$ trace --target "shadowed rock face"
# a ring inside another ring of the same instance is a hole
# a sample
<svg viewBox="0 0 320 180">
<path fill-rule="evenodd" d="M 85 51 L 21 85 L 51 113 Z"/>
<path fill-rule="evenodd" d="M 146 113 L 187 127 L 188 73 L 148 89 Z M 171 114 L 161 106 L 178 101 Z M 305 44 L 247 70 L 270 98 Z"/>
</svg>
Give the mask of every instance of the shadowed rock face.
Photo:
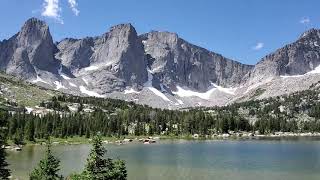
<svg viewBox="0 0 320 180">
<path fill-rule="evenodd" d="M 283 75 L 299 75 L 304 74 L 312 70 L 320 64 L 320 30 L 312 29 L 303 34 L 297 41 L 277 50 L 276 52 L 268 55 L 261 60 L 255 67 L 250 76 L 252 80 L 259 80 L 271 77 Z"/>
<path fill-rule="evenodd" d="M 86 67 L 90 65 L 90 57 L 92 56 L 93 52 L 93 38 L 87 38 L 78 40 L 76 39 L 67 38 L 58 43 L 57 47 L 60 51 L 56 54 L 56 58 L 60 59 L 62 64 L 72 72 L 76 72 L 80 69 Z"/>
<path fill-rule="evenodd" d="M 109 56 L 113 57 L 119 62 L 117 67 L 114 69 L 116 73 L 119 77 L 124 79 L 127 83 L 127 85 L 140 84 L 140 85 L 147 81 L 147 64 L 142 43 L 138 37 L 136 31 L 131 24 L 123 24 L 112 27 L 107 40 L 110 41 L 109 48 Z"/>
<path fill-rule="evenodd" d="M 72 39 L 66 39 L 57 44 L 59 51 L 56 56 L 61 60 L 63 65 L 70 69 L 73 72 L 77 72 L 86 67 L 94 66 L 98 69 L 102 70 L 106 70 L 119 78 L 123 79 L 125 83 L 122 85 L 140 85 L 147 81 L 147 64 L 144 52 L 143 45 L 139 39 L 134 28 L 131 24 L 121 24 L 111 28 L 110 31 L 101 36 L 93 38 L 87 38 L 78 40 Z M 107 78 L 105 75 L 105 71 L 94 72 L 95 79 L 102 82 L 104 78 L 110 79 L 110 73 Z"/>
<path fill-rule="evenodd" d="M 54 54 L 56 50 L 51 37 L 48 26 L 44 22 L 34 18 L 31 18 L 25 23 L 20 32 L 8 40 L 2 43 L 0 58 L 1 65 L 1 69 L 5 71 L 9 74 L 15 75 L 24 78 L 28 78 L 35 77 L 37 70 L 50 71 L 48 72 L 57 73 L 57 69 L 59 64 L 54 57 Z"/>
<path fill-rule="evenodd" d="M 149 62 L 151 70 L 165 85 L 171 87 L 177 84 L 203 91 L 206 91 L 213 83 L 228 87 L 238 85 L 244 81 L 243 77 L 254 67 L 250 65 L 246 65 L 236 62 L 197 46 L 191 44 L 180 38 L 175 34 L 167 32 L 152 32 L 140 36 L 144 44 L 146 53 L 150 55 Z"/>
</svg>

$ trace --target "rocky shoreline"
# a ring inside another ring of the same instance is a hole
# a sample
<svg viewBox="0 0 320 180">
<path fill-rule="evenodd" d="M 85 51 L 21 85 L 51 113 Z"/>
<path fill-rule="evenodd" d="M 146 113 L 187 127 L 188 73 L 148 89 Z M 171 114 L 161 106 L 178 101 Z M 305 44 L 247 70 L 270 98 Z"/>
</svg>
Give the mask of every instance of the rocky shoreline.
<svg viewBox="0 0 320 180">
<path fill-rule="evenodd" d="M 219 134 L 207 135 L 203 135 L 195 134 L 191 136 L 160 136 L 140 137 L 142 136 L 136 137 L 112 138 L 107 138 L 103 140 L 103 144 L 110 144 L 123 145 L 131 143 L 151 144 L 158 143 L 164 140 L 232 140 L 251 139 L 260 140 L 276 138 L 283 138 L 316 137 L 320 137 L 320 132 L 293 133 L 291 132 L 276 132 L 268 134 L 262 134 L 247 132 L 228 132 L 230 133 Z M 70 138 L 66 140 L 59 139 L 61 140 L 53 140 L 52 143 L 54 145 L 70 145 L 87 144 L 91 142 L 91 138 L 85 138 L 80 140 L 76 139 L 77 140 Z M 46 141 L 37 141 L 39 142 L 28 143 L 21 145 L 10 144 L 6 146 L 2 147 L 2 148 L 13 151 L 22 151 L 23 146 L 34 145 L 46 145 Z"/>
</svg>

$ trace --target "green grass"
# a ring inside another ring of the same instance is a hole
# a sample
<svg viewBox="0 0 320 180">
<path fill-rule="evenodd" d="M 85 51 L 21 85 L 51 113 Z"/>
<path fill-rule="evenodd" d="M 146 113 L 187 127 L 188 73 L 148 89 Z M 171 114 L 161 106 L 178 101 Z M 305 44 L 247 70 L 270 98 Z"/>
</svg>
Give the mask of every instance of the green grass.
<svg viewBox="0 0 320 180">
<path fill-rule="evenodd" d="M 83 136 L 72 136 L 74 137 L 63 138 L 59 138 L 51 137 L 50 139 L 52 143 L 57 144 L 55 143 L 68 145 L 71 144 L 90 144 L 91 142 L 91 138 L 93 137 L 87 138 Z M 199 140 L 218 139 L 222 139 L 220 138 L 211 138 L 200 137 L 196 139 L 194 138 L 190 135 L 181 135 L 177 136 L 171 135 L 165 135 L 157 136 L 159 135 L 155 135 L 151 137 L 159 137 L 161 141 L 162 140 Z M 122 140 L 126 138 L 136 140 L 147 138 L 150 136 L 141 136 L 127 135 L 129 136 L 114 137 L 116 136 L 110 137 L 105 137 L 107 136 L 102 137 L 103 142 L 104 141 L 108 141 L 110 143 L 114 143 L 118 140 Z M 26 145 L 36 145 L 43 144 L 43 145 L 48 141 L 45 139 L 37 139 L 33 142 L 34 141 L 24 141 L 25 146 Z M 13 141 L 11 140 L 6 141 L 9 145 L 13 145 Z M 236 139 L 236 137 L 230 137 L 227 139 Z"/>
<path fill-rule="evenodd" d="M 7 90 L 2 90 L 3 94 L 0 95 L 0 100 L 1 102 L 5 102 L 4 98 L 6 98 L 12 101 L 15 101 L 18 105 L 19 106 L 24 106 L 33 107 L 38 105 L 43 101 L 49 100 L 52 97 L 61 94 L 60 92 L 47 89 L 43 88 L 27 82 L 25 82 L 21 80 L 3 73 L 0 73 L 0 85 L 1 85 Z"/>
</svg>

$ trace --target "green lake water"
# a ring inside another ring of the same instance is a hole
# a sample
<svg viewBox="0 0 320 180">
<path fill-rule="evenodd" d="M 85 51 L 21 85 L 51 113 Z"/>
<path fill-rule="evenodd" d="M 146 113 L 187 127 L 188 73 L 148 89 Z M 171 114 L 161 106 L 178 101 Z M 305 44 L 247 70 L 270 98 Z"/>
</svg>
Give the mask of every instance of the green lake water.
<svg viewBox="0 0 320 180">
<path fill-rule="evenodd" d="M 313 139 L 303 139 L 297 140 L 246 140 L 232 141 L 228 140 L 224 141 L 186 141 L 182 140 L 168 141 L 160 141 L 160 143 L 146 145 L 135 143 L 124 145 L 105 145 L 108 150 L 107 156 L 118 158 L 125 160 L 127 165 L 129 180 L 232 180 L 230 179 L 242 180 L 320 180 L 320 141 Z M 21 152 L 15 152 L 9 151 L 8 161 L 14 177 L 21 179 L 27 179 L 29 173 L 42 157 L 45 150 L 45 146 L 25 146 Z M 57 145 L 52 147 L 54 153 L 61 161 L 61 173 L 65 175 L 82 170 L 91 146 L 89 145 Z"/>
</svg>

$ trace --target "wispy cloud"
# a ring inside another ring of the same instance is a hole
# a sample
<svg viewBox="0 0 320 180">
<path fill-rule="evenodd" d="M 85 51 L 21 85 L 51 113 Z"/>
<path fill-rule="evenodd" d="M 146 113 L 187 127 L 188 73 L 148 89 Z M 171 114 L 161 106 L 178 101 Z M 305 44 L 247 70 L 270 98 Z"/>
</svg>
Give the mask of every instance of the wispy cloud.
<svg viewBox="0 0 320 180">
<path fill-rule="evenodd" d="M 64 22 L 61 15 L 62 9 L 60 6 L 59 0 L 43 0 L 43 3 L 41 13 L 42 16 L 55 19 L 58 23 L 64 24 Z M 76 0 L 68 0 L 69 7 L 70 7 L 73 13 L 77 16 L 78 16 L 80 12 L 78 8 L 78 4 Z M 35 12 L 32 13 L 36 13 L 36 10 Z"/>
<path fill-rule="evenodd" d="M 76 16 L 78 16 L 80 12 L 77 6 L 79 5 L 77 4 L 76 0 L 68 0 L 69 5 L 71 9 Z"/>
<path fill-rule="evenodd" d="M 299 22 L 302 24 L 309 24 L 311 21 L 309 17 L 304 17 L 302 18 L 301 18 Z"/>
<path fill-rule="evenodd" d="M 254 46 L 251 48 L 254 50 L 259 50 L 263 48 L 264 47 L 264 43 L 260 42 L 259 42 Z"/>
<path fill-rule="evenodd" d="M 42 16 L 52 18 L 56 20 L 60 23 L 63 24 L 63 21 L 61 17 L 61 9 L 59 5 L 59 0 L 44 0 L 43 5 L 43 9 L 41 14 Z"/>
</svg>

